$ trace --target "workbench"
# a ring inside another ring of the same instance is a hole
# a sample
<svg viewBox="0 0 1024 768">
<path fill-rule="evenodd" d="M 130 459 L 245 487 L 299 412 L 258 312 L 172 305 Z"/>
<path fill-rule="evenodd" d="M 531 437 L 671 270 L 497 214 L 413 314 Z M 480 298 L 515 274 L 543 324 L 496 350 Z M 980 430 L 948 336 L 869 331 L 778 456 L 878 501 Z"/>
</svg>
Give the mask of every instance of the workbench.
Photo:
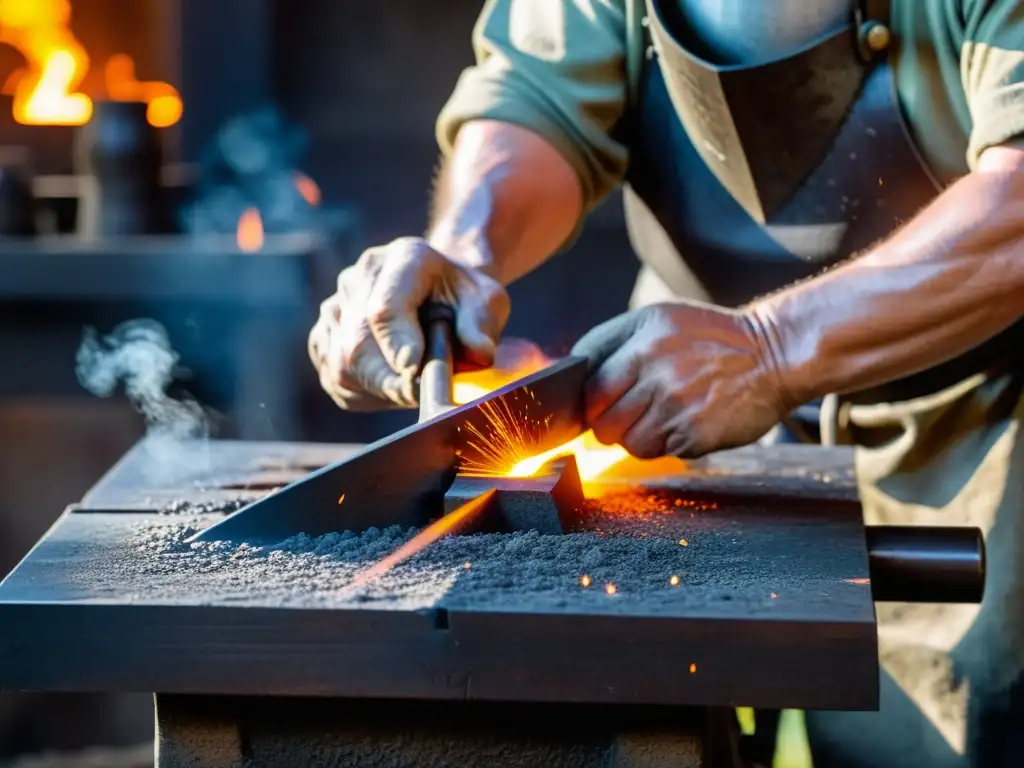
<svg viewBox="0 0 1024 768">
<path fill-rule="evenodd" d="M 866 548 L 849 450 L 791 446 L 741 449 L 693 462 L 685 473 L 632 478 L 652 491 L 592 503 L 574 534 L 593 541 L 578 551 L 559 549 L 558 537 L 520 534 L 521 551 L 458 561 L 477 539 L 445 544 L 455 561 L 428 563 L 433 575 L 397 600 L 409 573 L 397 566 L 381 593 L 349 597 L 344 588 L 371 549 L 356 547 L 349 563 L 343 537 L 247 552 L 221 541 L 198 553 L 181 544 L 184 534 L 211 524 L 239 505 L 354 451 L 358 446 L 211 441 L 178 445 L 174 454 L 143 440 L 77 504 L 72 505 L 0 587 L 0 688 L 45 691 L 148 691 L 157 694 L 159 767 L 280 765 L 285 753 L 310 765 L 730 765 L 736 739 L 726 714 L 734 707 L 873 710 L 878 698 L 877 639 Z M 664 567 L 613 561 L 626 540 L 644 559 Z M 527 584 L 525 570 L 550 552 L 564 553 Z M 593 589 L 579 584 L 583 572 L 595 574 Z"/>
</svg>

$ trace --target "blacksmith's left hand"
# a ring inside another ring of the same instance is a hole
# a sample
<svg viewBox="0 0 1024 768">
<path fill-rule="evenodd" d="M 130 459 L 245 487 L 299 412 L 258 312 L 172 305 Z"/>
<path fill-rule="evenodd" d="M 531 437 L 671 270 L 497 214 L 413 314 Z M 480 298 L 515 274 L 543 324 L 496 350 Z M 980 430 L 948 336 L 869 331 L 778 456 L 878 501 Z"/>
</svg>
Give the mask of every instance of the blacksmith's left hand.
<svg viewBox="0 0 1024 768">
<path fill-rule="evenodd" d="M 588 358 L 589 375 L 585 395 L 587 421 L 602 444 L 619 444 L 640 459 L 671 455 L 692 459 L 722 449 L 749 444 L 763 436 L 796 406 L 789 403 L 776 366 L 756 320 L 746 313 L 694 303 L 655 304 L 616 317 L 591 330 L 574 346 L 572 354 Z"/>
</svg>

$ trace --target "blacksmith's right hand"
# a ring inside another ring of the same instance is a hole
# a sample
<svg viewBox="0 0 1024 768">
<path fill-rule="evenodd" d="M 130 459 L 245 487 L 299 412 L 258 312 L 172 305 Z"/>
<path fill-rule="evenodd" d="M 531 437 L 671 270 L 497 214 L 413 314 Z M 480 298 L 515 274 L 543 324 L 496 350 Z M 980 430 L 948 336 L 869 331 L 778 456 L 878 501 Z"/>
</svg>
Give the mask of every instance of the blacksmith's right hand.
<svg viewBox="0 0 1024 768">
<path fill-rule="evenodd" d="M 369 411 L 395 407 L 412 408 L 419 404 L 415 383 L 424 352 L 424 337 L 417 312 L 428 299 L 448 303 L 456 312 L 455 330 L 463 359 L 472 367 L 487 367 L 493 363 L 497 342 L 508 320 L 510 309 L 509 295 L 497 281 L 482 272 L 459 263 L 434 250 L 421 238 L 400 238 L 387 245 L 366 250 L 355 264 L 339 273 L 336 293 L 321 304 L 320 315 L 308 338 L 308 351 L 323 388 L 341 408 L 352 411 Z"/>
</svg>

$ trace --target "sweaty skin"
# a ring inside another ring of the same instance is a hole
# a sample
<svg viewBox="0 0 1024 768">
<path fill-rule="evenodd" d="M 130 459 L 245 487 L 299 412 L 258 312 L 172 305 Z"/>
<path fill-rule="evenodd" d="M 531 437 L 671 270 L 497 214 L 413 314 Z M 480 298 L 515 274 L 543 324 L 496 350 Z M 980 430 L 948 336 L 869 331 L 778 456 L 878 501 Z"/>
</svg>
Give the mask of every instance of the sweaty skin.
<svg viewBox="0 0 1024 768">
<path fill-rule="evenodd" d="M 619 316 L 594 329 L 578 342 L 572 353 L 588 357 L 592 371 L 586 391 L 587 415 L 599 440 L 618 443 L 640 458 L 669 454 L 689 458 L 755 441 L 795 407 L 830 393 L 860 390 L 924 370 L 979 345 L 1024 316 L 1024 150 L 1006 145 L 985 150 L 976 171 L 957 181 L 907 225 L 873 249 L 816 278 L 788 288 L 735 312 L 691 303 L 656 305 Z"/>
<path fill-rule="evenodd" d="M 493 363 L 496 345 L 511 310 L 505 286 L 549 258 L 571 235 L 582 213 L 582 192 L 577 173 L 551 144 L 523 128 L 496 121 L 474 121 L 464 126 L 438 180 L 430 232 L 426 238 L 402 238 L 364 252 L 356 263 L 339 274 L 336 293 L 321 304 L 320 317 L 309 335 L 308 350 L 323 387 L 341 407 L 352 411 L 416 406 L 415 379 L 425 344 L 416 310 L 431 297 L 451 304 L 456 311 L 456 332 L 466 364 L 484 366 Z"/>
</svg>

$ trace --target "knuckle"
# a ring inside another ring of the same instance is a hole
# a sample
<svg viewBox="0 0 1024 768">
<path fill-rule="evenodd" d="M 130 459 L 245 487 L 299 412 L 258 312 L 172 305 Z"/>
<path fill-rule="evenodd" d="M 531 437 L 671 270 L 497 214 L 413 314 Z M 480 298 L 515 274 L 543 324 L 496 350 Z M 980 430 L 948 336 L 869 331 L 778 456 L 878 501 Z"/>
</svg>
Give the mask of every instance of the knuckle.
<svg viewBox="0 0 1024 768">
<path fill-rule="evenodd" d="M 659 435 L 639 432 L 635 435 L 631 434 L 627 436 L 622 444 L 625 449 L 632 455 L 640 459 L 655 459 L 664 454 L 664 443 Z"/>
<path fill-rule="evenodd" d="M 593 423 L 589 425 L 593 432 L 595 438 L 603 445 L 613 445 L 619 442 L 621 435 L 605 420 L 599 417 Z"/>
<path fill-rule="evenodd" d="M 371 328 L 382 329 L 389 327 L 395 318 L 395 313 L 392 307 L 388 301 L 378 298 L 370 300 L 366 309 L 366 319 Z"/>
<path fill-rule="evenodd" d="M 510 298 L 507 291 L 497 281 L 491 280 L 486 280 L 481 289 L 482 300 L 491 311 L 497 314 L 507 314 L 510 307 Z"/>
<path fill-rule="evenodd" d="M 364 257 L 360 257 L 360 261 L 340 271 L 336 283 L 336 294 L 327 301 L 336 300 L 349 294 L 351 289 L 366 281 L 368 272 L 361 260 Z"/>
</svg>

